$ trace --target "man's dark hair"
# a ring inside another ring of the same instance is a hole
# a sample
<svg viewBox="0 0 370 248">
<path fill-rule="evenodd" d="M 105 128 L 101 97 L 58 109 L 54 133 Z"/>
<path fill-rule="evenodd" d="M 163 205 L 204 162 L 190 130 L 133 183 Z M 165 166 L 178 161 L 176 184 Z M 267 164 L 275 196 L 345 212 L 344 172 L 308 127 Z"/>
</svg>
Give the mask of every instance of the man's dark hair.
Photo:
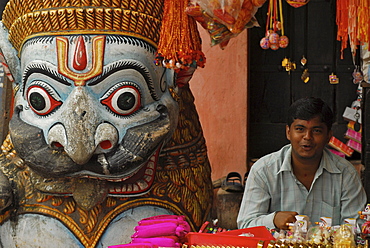
<svg viewBox="0 0 370 248">
<path fill-rule="evenodd" d="M 308 98 L 303 98 L 296 101 L 291 105 L 288 111 L 288 116 L 287 123 L 290 128 L 295 119 L 310 120 L 316 117 L 320 117 L 322 122 L 324 122 L 330 131 L 334 120 L 334 116 L 332 111 L 328 104 L 323 101 L 322 99 L 318 98 L 310 97 L 306 97 Z"/>
</svg>

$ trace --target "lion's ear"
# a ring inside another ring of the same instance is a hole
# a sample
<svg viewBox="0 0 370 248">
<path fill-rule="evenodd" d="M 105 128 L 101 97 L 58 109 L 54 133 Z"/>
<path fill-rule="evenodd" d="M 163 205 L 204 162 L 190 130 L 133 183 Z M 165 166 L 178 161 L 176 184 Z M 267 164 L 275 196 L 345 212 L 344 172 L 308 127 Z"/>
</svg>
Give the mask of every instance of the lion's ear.
<svg viewBox="0 0 370 248">
<path fill-rule="evenodd" d="M 13 79 L 8 78 L 13 82 L 19 83 L 21 79 L 20 64 L 20 59 L 19 59 L 17 51 L 12 45 L 8 39 L 9 33 L 8 34 L 8 29 L 4 26 L 2 22 L 0 20 L 0 63 L 4 63 L 6 64 L 10 74 Z"/>
</svg>

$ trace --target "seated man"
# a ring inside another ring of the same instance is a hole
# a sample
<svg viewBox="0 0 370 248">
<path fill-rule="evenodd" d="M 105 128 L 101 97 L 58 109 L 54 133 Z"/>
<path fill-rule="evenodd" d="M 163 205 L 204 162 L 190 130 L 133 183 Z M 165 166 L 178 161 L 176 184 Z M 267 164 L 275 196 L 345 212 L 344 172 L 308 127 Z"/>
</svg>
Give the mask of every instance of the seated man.
<svg viewBox="0 0 370 248">
<path fill-rule="evenodd" d="M 249 173 L 242 202 L 237 221 L 239 229 L 255 226 L 265 226 L 269 228 L 288 229 L 290 223 L 296 222 L 295 215 L 307 215 L 312 223 L 320 221 L 320 217 L 332 217 L 332 225 L 343 225 L 345 218 L 359 218 L 358 211 L 363 210 L 366 203 L 366 195 L 359 176 L 352 164 L 345 159 L 331 153 L 326 147 L 332 135 L 333 113 L 329 106 L 320 99 L 311 97 L 298 100 L 289 108 L 286 130 L 286 136 L 290 143 L 278 151 L 260 158 L 252 167 Z"/>
</svg>

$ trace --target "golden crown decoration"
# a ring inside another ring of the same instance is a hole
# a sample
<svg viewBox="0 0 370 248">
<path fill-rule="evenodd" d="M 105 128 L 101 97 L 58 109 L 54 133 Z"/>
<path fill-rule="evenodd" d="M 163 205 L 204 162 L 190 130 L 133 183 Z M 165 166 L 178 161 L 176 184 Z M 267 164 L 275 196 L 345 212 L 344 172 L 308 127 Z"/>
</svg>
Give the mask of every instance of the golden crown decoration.
<svg viewBox="0 0 370 248">
<path fill-rule="evenodd" d="M 184 10 L 189 0 L 9 0 L 3 13 L 2 22 L 9 31 L 9 40 L 19 52 L 22 47 L 23 43 L 29 39 L 38 36 L 84 34 L 114 34 L 131 36 L 143 39 L 156 47 L 159 43 L 157 63 L 170 68 L 178 69 L 195 64 L 203 66 L 205 59 L 201 49 L 199 34 L 194 20 L 190 16 L 186 15 Z"/>
<path fill-rule="evenodd" d="M 21 47 L 23 42 L 28 39 L 34 36 L 47 35 L 58 35 L 78 33 L 115 34 L 119 34 L 135 36 L 143 39 L 154 45 L 158 45 L 162 17 L 163 13 L 163 0 L 103 0 L 46 0 L 42 1 L 38 0 L 10 0 L 5 9 L 3 15 L 3 23 L 9 30 L 9 39 L 18 51 Z"/>
</svg>

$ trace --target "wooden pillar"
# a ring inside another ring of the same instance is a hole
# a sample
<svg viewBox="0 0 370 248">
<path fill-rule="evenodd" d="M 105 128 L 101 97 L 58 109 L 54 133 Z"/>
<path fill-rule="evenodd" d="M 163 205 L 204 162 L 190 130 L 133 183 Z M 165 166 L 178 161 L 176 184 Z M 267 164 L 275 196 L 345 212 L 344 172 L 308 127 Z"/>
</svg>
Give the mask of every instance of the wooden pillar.
<svg viewBox="0 0 370 248">
<path fill-rule="evenodd" d="M 362 116 L 362 163 L 365 167 L 364 173 L 362 179 L 363 177 L 363 182 L 364 186 L 367 196 L 368 202 L 370 199 L 370 84 L 366 83 L 362 83 L 363 90 L 362 95 L 362 107 L 361 105 Z"/>
<path fill-rule="evenodd" d="M 0 83 L 2 84 L 1 91 L 1 103 L 0 110 L 1 114 L 0 129 L 0 139 L 1 145 L 7 135 L 9 130 L 9 124 L 11 108 L 12 96 L 12 84 L 6 75 L 1 64 L 0 65 L 0 72 L 4 72 L 4 76 L 0 76 Z"/>
</svg>

